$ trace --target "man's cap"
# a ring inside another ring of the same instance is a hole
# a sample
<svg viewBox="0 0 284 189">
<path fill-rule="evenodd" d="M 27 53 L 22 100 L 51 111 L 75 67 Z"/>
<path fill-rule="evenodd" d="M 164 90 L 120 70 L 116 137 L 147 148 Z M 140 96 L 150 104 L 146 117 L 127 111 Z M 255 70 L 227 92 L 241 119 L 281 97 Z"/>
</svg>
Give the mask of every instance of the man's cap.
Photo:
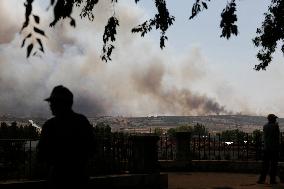
<svg viewBox="0 0 284 189">
<path fill-rule="evenodd" d="M 61 85 L 54 87 L 51 93 L 50 97 L 49 97 L 43 100 L 50 102 L 51 101 L 58 101 L 71 102 L 72 104 L 73 100 L 73 95 L 71 91 L 67 88 Z"/>
<path fill-rule="evenodd" d="M 269 114 L 267 117 L 268 120 L 272 120 L 278 118 L 277 116 L 273 114 Z"/>
</svg>

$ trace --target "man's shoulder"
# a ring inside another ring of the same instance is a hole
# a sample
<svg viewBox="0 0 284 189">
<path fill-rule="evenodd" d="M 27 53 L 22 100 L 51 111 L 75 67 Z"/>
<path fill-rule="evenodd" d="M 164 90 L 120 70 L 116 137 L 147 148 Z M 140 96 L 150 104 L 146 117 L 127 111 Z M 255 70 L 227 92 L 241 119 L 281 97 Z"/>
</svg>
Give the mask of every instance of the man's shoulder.
<svg viewBox="0 0 284 189">
<path fill-rule="evenodd" d="M 89 123 L 89 122 L 86 116 L 82 114 L 74 112 L 73 111 L 73 115 L 76 121 L 84 122 Z"/>
<path fill-rule="evenodd" d="M 43 133 L 48 132 L 51 130 L 54 130 L 52 128 L 56 127 L 55 126 L 55 118 L 53 117 L 51 118 L 50 118 L 46 121 L 45 122 L 42 127 L 42 131 Z"/>
<path fill-rule="evenodd" d="M 279 129 L 279 127 L 278 123 L 266 123 L 263 127 L 264 132 L 265 130 L 269 131 L 268 130 L 272 131 L 276 129 L 280 130 Z"/>
<path fill-rule="evenodd" d="M 50 118 L 46 121 L 45 122 L 43 126 L 45 126 L 52 125 L 55 121 L 55 117 L 51 117 L 53 118 Z"/>
</svg>

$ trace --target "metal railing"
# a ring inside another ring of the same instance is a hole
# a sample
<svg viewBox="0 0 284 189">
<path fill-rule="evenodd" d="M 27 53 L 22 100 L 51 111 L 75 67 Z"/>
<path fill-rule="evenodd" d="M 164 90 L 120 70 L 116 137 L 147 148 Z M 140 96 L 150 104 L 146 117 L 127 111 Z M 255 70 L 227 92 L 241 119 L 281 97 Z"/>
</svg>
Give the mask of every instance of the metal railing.
<svg viewBox="0 0 284 189">
<path fill-rule="evenodd" d="M 129 138 L 129 135 L 124 133 L 101 133 L 103 134 L 96 135 L 95 138 L 96 142 L 96 146 L 93 159 L 91 159 L 91 167 L 90 165 L 91 170 L 90 170 L 92 174 L 104 174 L 117 173 L 121 173 L 125 172 L 129 170 L 129 162 L 132 156 L 132 142 Z"/>
<path fill-rule="evenodd" d="M 210 133 L 207 135 L 196 135 L 192 136 L 188 145 L 190 149 L 191 155 L 190 159 L 195 160 L 226 160 L 249 161 L 257 161 L 262 159 L 263 151 L 263 142 L 261 137 L 255 137 L 251 134 L 247 133 L 240 139 L 228 139 L 226 140 L 221 137 L 221 135 L 216 135 L 212 136 Z M 160 136 L 159 147 L 159 152 L 158 150 L 160 160 L 176 160 L 176 141 L 175 137 L 167 136 L 169 135 L 165 134 Z M 280 161 L 284 161 L 284 133 L 280 133 Z"/>
<path fill-rule="evenodd" d="M 0 139 L 0 180 L 12 179 L 29 178 L 40 178 L 47 177 L 47 173 L 46 166 L 38 161 L 37 154 L 37 149 L 38 139 Z M 132 142 L 129 138 L 129 134 L 117 133 L 105 133 L 95 136 L 96 148 L 92 150 L 94 150 L 94 156 L 90 160 L 89 172 L 93 175 L 107 174 L 120 173 L 124 173 L 130 169 L 129 164 L 130 160 L 132 156 Z"/>
<path fill-rule="evenodd" d="M 227 160 L 250 161 L 256 161 L 261 160 L 262 156 L 263 144 L 261 137 L 257 139 L 250 134 L 246 134 L 242 140 L 224 140 L 220 135 L 214 136 L 209 134 L 205 136 L 199 135 L 191 136 L 188 146 L 190 149 L 190 159 L 197 160 Z M 44 177 L 44 167 L 41 166 L 37 160 L 37 153 L 36 149 L 38 141 L 37 139 L 0 139 L 0 180 L 11 179 L 27 178 Z M 129 171 L 131 168 L 131 163 L 133 156 L 133 142 L 130 138 L 131 134 L 121 133 L 111 133 L 110 132 L 96 134 L 96 147 L 94 150 L 94 156 L 91 160 L 90 165 L 90 173 L 93 175 L 104 174 L 123 173 Z M 175 138 L 163 134 L 157 144 L 158 148 L 158 160 L 176 160 L 177 148 L 177 142 Z M 280 161 L 284 161 L 284 133 L 281 133 Z"/>
<path fill-rule="evenodd" d="M 23 176 L 27 176 L 32 174 L 32 169 L 35 162 L 35 150 L 38 140 L 36 139 L 0 139 L 0 179 L 17 178 L 22 178 Z"/>
</svg>

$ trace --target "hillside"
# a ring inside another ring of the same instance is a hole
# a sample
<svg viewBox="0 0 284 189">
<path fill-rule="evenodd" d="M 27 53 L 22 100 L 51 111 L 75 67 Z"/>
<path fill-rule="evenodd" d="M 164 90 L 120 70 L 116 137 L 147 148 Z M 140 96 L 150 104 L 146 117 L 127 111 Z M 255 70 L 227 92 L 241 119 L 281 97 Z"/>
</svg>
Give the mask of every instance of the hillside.
<svg viewBox="0 0 284 189">
<path fill-rule="evenodd" d="M 136 129 L 151 128 L 157 127 L 168 128 L 175 127 L 183 125 L 194 125 L 198 123 L 205 125 L 211 132 L 220 132 L 218 131 L 237 129 L 242 130 L 246 132 L 251 132 L 256 129 L 262 130 L 262 126 L 267 122 L 266 118 L 262 116 L 234 115 L 210 115 L 208 116 L 161 116 L 139 117 L 124 117 L 120 116 L 116 117 L 109 116 L 93 117 L 89 117 L 90 122 L 94 125 L 99 122 L 105 122 L 111 126 L 113 130 L 123 130 L 127 128 L 138 128 Z M 8 116 L 0 116 L 0 122 L 4 121 L 10 123 L 13 121 L 16 121 L 22 123 L 29 123 L 29 120 L 33 120 L 37 125 L 42 126 L 42 125 L 46 119 L 42 118 L 19 118 Z M 281 131 L 284 131 L 284 118 L 278 118 L 278 120 Z"/>
<path fill-rule="evenodd" d="M 196 123 L 200 123 L 204 125 L 211 131 L 216 131 L 216 132 L 224 130 L 238 129 L 242 130 L 246 132 L 251 132 L 256 129 L 262 130 L 262 126 L 267 122 L 266 118 L 261 116 L 236 115 L 213 115 L 209 116 L 162 116 L 140 117 L 109 117 L 89 118 L 95 123 L 103 121 L 106 122 L 114 128 L 126 128 L 133 127 L 137 128 L 137 127 L 141 128 L 152 127 L 175 127 L 183 125 L 195 125 Z M 278 120 L 281 130 L 284 131 L 284 118 L 279 118 Z"/>
</svg>

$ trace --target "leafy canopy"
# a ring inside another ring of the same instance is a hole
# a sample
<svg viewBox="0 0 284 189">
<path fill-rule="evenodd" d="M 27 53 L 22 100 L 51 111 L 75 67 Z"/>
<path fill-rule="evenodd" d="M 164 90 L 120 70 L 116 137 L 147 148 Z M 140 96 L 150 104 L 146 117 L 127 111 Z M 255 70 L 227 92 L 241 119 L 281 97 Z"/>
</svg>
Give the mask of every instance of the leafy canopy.
<svg viewBox="0 0 284 189">
<path fill-rule="evenodd" d="M 191 135 L 197 135 L 195 136 L 204 135 L 208 135 L 209 131 L 208 133 L 208 129 L 205 125 L 198 123 L 197 122 L 194 126 L 190 125 L 185 125 L 179 126 L 175 128 L 171 128 L 167 130 L 167 132 L 169 135 L 170 136 L 174 136 L 176 132 L 189 132 L 193 134 Z"/>
<path fill-rule="evenodd" d="M 257 29 L 256 36 L 253 40 L 254 45 L 260 48 L 257 57 L 260 63 L 254 67 L 255 70 L 265 70 L 272 60 L 272 54 L 275 52 L 278 42 L 282 42 L 282 51 L 284 54 L 284 47 L 283 43 L 284 39 L 284 0 L 272 0 L 267 12 L 264 16 L 264 20 L 261 27 Z M 166 34 L 168 28 L 172 26 L 176 18 L 170 14 L 167 7 L 166 0 L 153 0 L 155 6 L 158 12 L 150 19 L 131 29 L 132 33 L 138 33 L 143 37 L 153 29 L 153 28 L 160 31 L 160 48 L 163 49 L 168 38 Z M 50 0 L 50 5 L 53 9 L 54 16 L 54 20 L 50 23 L 50 27 L 55 26 L 60 19 L 70 19 L 70 25 L 76 28 L 76 20 L 70 15 L 75 7 L 82 9 L 81 10 L 80 18 L 87 17 L 90 21 L 94 21 L 94 7 L 100 0 Z M 24 5 L 26 9 L 25 18 L 21 31 L 28 28 L 32 28 L 32 31 L 25 36 L 22 43 L 22 47 L 26 46 L 27 54 L 27 58 L 31 55 L 36 55 L 40 52 L 44 53 L 44 47 L 42 43 L 42 37 L 46 37 L 45 32 L 39 28 L 40 20 L 40 16 L 33 14 L 32 9 L 34 0 L 26 0 Z M 106 62 L 111 60 L 111 54 L 115 48 L 114 43 L 115 39 L 116 41 L 117 29 L 119 26 L 119 20 L 116 16 L 115 11 L 115 6 L 118 2 L 118 0 L 108 0 L 113 5 L 114 9 L 113 15 L 108 20 L 106 24 L 103 36 L 103 45 L 101 59 Z M 237 24 L 237 0 L 229 0 L 226 6 L 221 13 L 221 21 L 220 23 L 221 33 L 220 37 L 228 39 L 233 35 L 237 36 L 239 32 Z M 189 19 L 193 19 L 203 10 L 208 9 L 208 3 L 212 0 L 194 0 Z M 136 4 L 141 0 L 134 0 Z M 30 18 L 34 20 L 34 22 L 30 22 Z M 26 45 L 26 41 L 31 42 Z"/>
</svg>

